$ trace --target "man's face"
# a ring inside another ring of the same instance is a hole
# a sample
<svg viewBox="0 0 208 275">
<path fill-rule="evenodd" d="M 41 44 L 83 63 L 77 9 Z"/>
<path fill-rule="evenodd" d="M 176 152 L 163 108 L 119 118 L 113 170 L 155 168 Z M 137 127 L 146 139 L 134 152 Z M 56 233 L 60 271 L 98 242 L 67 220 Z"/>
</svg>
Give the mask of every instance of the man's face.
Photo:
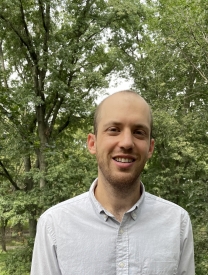
<svg viewBox="0 0 208 275">
<path fill-rule="evenodd" d="M 98 118 L 98 127 L 97 136 L 90 134 L 88 137 L 88 147 L 91 153 L 96 155 L 98 166 L 98 180 L 105 181 L 118 188 L 125 188 L 138 183 L 140 179 L 140 175 L 144 167 L 146 162 L 152 155 L 154 147 L 154 140 L 150 138 L 150 120 L 151 120 L 149 107 L 143 99 L 134 94 L 118 93 L 108 98 L 102 105 Z"/>
</svg>

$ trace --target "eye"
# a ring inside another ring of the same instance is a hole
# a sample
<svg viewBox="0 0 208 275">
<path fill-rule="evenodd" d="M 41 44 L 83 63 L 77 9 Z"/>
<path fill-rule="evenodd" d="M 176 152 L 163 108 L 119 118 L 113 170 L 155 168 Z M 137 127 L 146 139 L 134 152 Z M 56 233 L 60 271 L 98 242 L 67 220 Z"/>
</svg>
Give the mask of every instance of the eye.
<svg viewBox="0 0 208 275">
<path fill-rule="evenodd" d="M 112 126 L 113 127 L 109 127 L 107 130 L 107 132 L 108 132 L 113 135 L 119 133 L 120 132 L 119 128 Z"/>
<path fill-rule="evenodd" d="M 134 135 L 139 138 L 145 137 L 146 136 L 146 132 L 145 131 L 140 129 L 136 129 L 134 132 Z"/>
</svg>

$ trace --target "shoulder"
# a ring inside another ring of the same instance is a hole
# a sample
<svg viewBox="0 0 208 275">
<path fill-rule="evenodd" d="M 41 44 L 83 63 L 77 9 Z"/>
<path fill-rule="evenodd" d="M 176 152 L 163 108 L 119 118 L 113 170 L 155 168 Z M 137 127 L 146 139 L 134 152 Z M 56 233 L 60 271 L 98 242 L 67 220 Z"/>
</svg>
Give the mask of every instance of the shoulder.
<svg viewBox="0 0 208 275">
<path fill-rule="evenodd" d="M 157 220 L 158 224 L 160 222 L 164 224 L 169 224 L 175 228 L 178 226 L 180 229 L 180 233 L 183 234 L 183 232 L 188 230 L 191 229 L 191 223 L 190 218 L 188 213 L 185 209 L 178 205 L 172 202 L 156 196 L 151 194 L 147 192 L 145 192 L 144 212 L 149 219 L 152 219 Z"/>
<path fill-rule="evenodd" d="M 59 203 L 51 207 L 43 213 L 40 217 L 40 219 L 44 219 L 51 216 L 53 217 L 71 213 L 73 213 L 75 209 L 78 211 L 81 209 L 85 209 L 88 206 L 89 202 L 89 192 L 87 192 L 69 199 L 65 201 Z"/>
<path fill-rule="evenodd" d="M 188 216 L 188 212 L 185 209 L 178 205 L 172 202 L 157 196 L 151 194 L 147 192 L 145 192 L 145 197 L 146 203 L 150 205 L 151 207 L 155 206 L 153 207 L 157 210 L 168 212 L 171 211 L 174 213 L 177 213 L 183 216 Z"/>
</svg>

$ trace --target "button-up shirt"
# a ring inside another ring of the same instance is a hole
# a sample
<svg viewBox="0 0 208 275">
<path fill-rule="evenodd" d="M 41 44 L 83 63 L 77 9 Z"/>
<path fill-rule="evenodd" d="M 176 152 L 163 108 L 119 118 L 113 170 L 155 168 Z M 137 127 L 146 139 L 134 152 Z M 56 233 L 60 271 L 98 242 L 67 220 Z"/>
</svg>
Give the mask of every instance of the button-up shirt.
<svg viewBox="0 0 208 275">
<path fill-rule="evenodd" d="M 190 219 L 188 213 L 182 208 L 175 204 L 145 192 L 143 184 L 142 187 L 142 195 L 136 204 L 128 211 L 123 216 L 122 222 L 118 222 L 113 215 L 104 209 L 96 199 L 94 195 L 95 181 L 88 192 L 61 203 L 47 210 L 39 219 L 33 254 L 33 258 L 31 270 L 31 275 L 128 275 L 195 275 L 192 230 Z"/>
</svg>

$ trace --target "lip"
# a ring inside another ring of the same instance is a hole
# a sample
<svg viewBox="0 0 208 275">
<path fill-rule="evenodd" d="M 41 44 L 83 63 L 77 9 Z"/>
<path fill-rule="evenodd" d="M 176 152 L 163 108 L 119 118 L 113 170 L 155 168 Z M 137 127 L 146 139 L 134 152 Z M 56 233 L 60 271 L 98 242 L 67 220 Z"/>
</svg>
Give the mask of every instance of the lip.
<svg viewBox="0 0 208 275">
<path fill-rule="evenodd" d="M 134 165 L 134 163 L 136 159 L 134 156 L 130 155 L 122 155 L 124 154 L 120 155 L 113 156 L 113 158 L 112 158 L 116 166 L 120 168 L 127 168 L 125 169 L 129 168 Z M 116 160 L 116 158 L 119 159 L 129 159 L 133 161 L 130 162 L 120 162 Z"/>
<path fill-rule="evenodd" d="M 131 155 L 121 154 L 120 155 L 116 155 L 112 157 L 115 161 L 115 158 L 120 158 L 129 159 L 135 161 L 136 159 L 137 158 Z"/>
</svg>

